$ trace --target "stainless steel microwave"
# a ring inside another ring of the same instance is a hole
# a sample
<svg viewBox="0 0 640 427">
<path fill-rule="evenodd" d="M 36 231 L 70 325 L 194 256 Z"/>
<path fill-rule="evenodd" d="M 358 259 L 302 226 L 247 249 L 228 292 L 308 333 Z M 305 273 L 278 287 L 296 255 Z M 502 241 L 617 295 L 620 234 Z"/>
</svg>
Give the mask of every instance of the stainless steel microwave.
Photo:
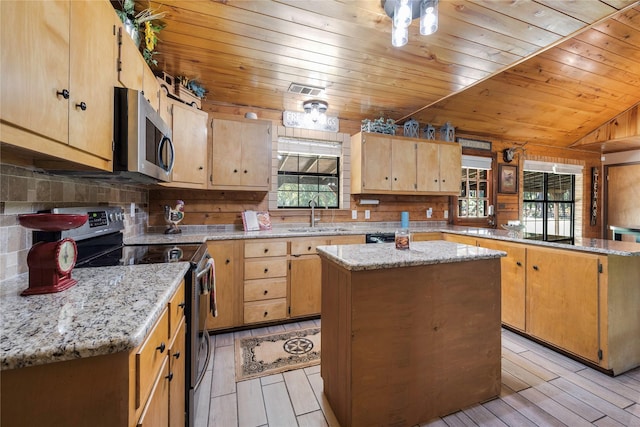
<svg viewBox="0 0 640 427">
<path fill-rule="evenodd" d="M 125 88 L 115 87 L 114 104 L 114 172 L 119 175 L 140 182 L 171 182 L 175 154 L 170 128 L 144 97 L 142 92 Z"/>
</svg>

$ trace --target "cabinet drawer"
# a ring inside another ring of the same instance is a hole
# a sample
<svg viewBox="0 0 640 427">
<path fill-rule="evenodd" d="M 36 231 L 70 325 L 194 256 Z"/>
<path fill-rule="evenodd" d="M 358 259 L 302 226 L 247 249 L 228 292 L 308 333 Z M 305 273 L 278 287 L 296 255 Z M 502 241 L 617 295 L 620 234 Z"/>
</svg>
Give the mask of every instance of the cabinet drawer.
<svg viewBox="0 0 640 427">
<path fill-rule="evenodd" d="M 286 278 L 271 279 L 261 279 L 244 281 L 244 302 L 251 301 L 264 300 L 276 298 L 286 298 L 287 286 Z"/>
<path fill-rule="evenodd" d="M 244 323 L 252 323 L 276 320 L 286 318 L 286 298 L 262 301 L 257 301 L 244 303 Z"/>
<path fill-rule="evenodd" d="M 291 255 L 300 255 L 313 254 L 317 253 L 315 247 L 325 245 L 329 242 L 327 238 L 317 239 L 310 239 L 302 238 L 302 239 L 291 240 Z"/>
<path fill-rule="evenodd" d="M 169 319 L 168 309 L 165 309 L 160 318 L 141 346 L 136 353 L 136 409 L 140 406 L 141 402 L 145 402 L 162 363 L 166 359 L 168 347 Z"/>
<path fill-rule="evenodd" d="M 244 269 L 244 280 L 269 278 L 287 276 L 287 262 L 286 258 L 257 258 L 253 259 L 245 260 Z"/>
<path fill-rule="evenodd" d="M 283 256 L 287 255 L 287 241 L 275 241 L 266 239 L 264 240 L 260 240 L 248 242 L 245 242 L 244 254 L 245 258 L 268 257 Z"/>
<path fill-rule="evenodd" d="M 184 316 L 185 300 L 185 283 L 183 280 L 178 289 L 174 295 L 171 299 L 169 303 L 169 332 L 167 336 L 170 340 L 174 335 L 180 322 Z"/>
<path fill-rule="evenodd" d="M 342 236 L 332 236 L 329 241 L 329 245 L 336 245 L 357 244 L 365 244 L 365 235 L 344 235 Z"/>
</svg>

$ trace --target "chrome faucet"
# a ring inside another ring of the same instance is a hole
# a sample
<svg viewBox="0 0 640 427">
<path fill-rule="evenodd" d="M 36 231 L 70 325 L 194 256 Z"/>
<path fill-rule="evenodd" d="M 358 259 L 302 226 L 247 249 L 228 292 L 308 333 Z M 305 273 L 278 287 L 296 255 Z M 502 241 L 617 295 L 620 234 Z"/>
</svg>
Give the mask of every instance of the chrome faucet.
<svg viewBox="0 0 640 427">
<path fill-rule="evenodd" d="M 319 194 L 315 194 L 308 203 L 311 209 L 311 219 L 310 224 L 311 228 L 315 228 L 316 221 L 318 221 L 321 219 L 315 217 L 315 207 L 317 206 L 317 202 L 319 197 Z"/>
</svg>

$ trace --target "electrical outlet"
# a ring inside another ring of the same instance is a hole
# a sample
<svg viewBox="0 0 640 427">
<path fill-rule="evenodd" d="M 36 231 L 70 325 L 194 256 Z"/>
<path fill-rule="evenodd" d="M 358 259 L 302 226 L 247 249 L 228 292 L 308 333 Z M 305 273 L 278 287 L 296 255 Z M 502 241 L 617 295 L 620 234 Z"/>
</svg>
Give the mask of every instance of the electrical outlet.
<svg viewBox="0 0 640 427">
<path fill-rule="evenodd" d="M 448 210 L 444 210 L 444 218 L 447 219 L 448 217 Z"/>
<path fill-rule="evenodd" d="M 133 218 L 135 217 L 135 202 L 132 202 L 130 205 L 130 217 Z"/>
<path fill-rule="evenodd" d="M 370 210 L 365 210 L 365 219 L 370 219 Z"/>
<path fill-rule="evenodd" d="M 351 216 L 352 214 L 351 218 L 355 220 L 357 220 L 357 217 L 358 211 L 354 209 L 354 210 L 351 211 Z"/>
<path fill-rule="evenodd" d="M 432 208 L 430 208 L 426 210 L 426 217 L 428 218 L 432 218 Z"/>
</svg>

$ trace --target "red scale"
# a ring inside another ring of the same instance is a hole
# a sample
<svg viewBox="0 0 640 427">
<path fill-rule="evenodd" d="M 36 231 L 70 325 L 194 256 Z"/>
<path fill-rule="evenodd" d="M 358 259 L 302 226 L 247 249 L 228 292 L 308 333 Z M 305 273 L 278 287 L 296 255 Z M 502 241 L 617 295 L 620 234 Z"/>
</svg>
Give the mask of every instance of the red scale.
<svg viewBox="0 0 640 427">
<path fill-rule="evenodd" d="M 28 254 L 27 261 L 29 269 L 29 286 L 21 295 L 28 295 L 54 293 L 70 288 L 78 282 L 70 276 L 77 260 L 77 247 L 75 241 L 70 238 L 65 238 L 55 242 L 39 242 L 32 246 Z M 88 214 L 44 214 L 27 214 L 18 216 L 18 220 L 22 226 L 42 231 L 60 231 L 72 229 L 82 226 L 88 220 Z"/>
</svg>

